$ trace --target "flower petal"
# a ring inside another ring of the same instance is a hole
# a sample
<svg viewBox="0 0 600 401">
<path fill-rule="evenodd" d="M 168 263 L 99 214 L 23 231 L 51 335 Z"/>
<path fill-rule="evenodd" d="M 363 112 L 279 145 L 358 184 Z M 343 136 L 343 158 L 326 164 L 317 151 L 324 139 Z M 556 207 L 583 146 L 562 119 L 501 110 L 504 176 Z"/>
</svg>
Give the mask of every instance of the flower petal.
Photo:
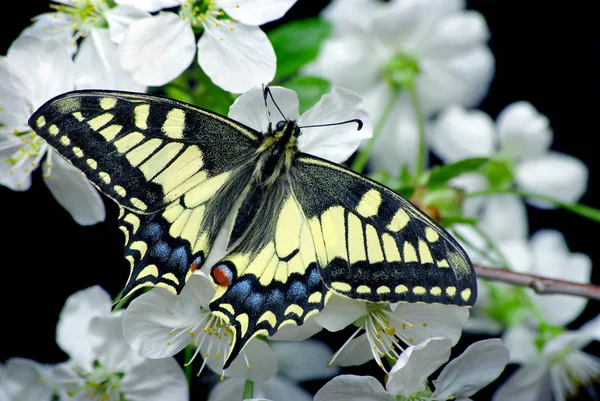
<svg viewBox="0 0 600 401">
<path fill-rule="evenodd" d="M 432 398 L 441 400 L 455 398 L 459 399 L 469 397 L 493 381 L 501 374 L 509 360 L 509 354 L 507 349 L 502 343 L 501 339 L 488 339 L 471 344 L 460 356 L 452 360 L 442 371 L 436 380 L 432 381 L 435 388 Z"/>
<path fill-rule="evenodd" d="M 517 186 L 523 191 L 550 197 L 566 203 L 577 202 L 586 191 L 587 187 L 589 172 L 587 166 L 578 159 L 568 155 L 556 152 L 550 152 L 545 155 L 535 159 L 528 159 L 517 165 L 515 181 Z M 556 208 L 551 203 L 533 199 L 527 199 L 527 202 L 538 208 L 547 209 Z"/>
<path fill-rule="evenodd" d="M 50 370 L 32 360 L 23 358 L 15 357 L 7 360 L 4 366 L 0 365 L 0 399 L 5 400 L 34 401 L 48 401 L 52 400 L 53 391 L 52 388 L 52 379 Z"/>
<path fill-rule="evenodd" d="M 343 329 L 347 326 L 351 324 L 360 317 L 367 314 L 366 303 L 364 302 L 347 298 L 334 294 L 332 294 L 325 308 L 318 314 L 314 318 L 317 323 L 329 331 L 335 332 Z"/>
<path fill-rule="evenodd" d="M 162 86 L 180 75 L 193 61 L 196 51 L 195 38 L 190 24 L 173 12 L 160 12 L 158 15 L 139 20 L 131 24 L 129 29 L 118 48 L 119 59 L 122 67 L 131 73 L 135 81 L 147 86 Z"/>
<path fill-rule="evenodd" d="M 508 348 L 511 362 L 516 363 L 528 363 L 539 358 L 539 353 L 535 345 L 535 339 L 536 333 L 523 325 L 518 325 L 507 329 L 503 335 L 502 338 L 504 345 Z"/>
<path fill-rule="evenodd" d="M 369 376 L 341 375 L 334 378 L 327 383 L 315 394 L 314 401 L 394 401 L 396 398 L 392 395 L 387 393 L 379 381 L 373 377 Z"/>
<path fill-rule="evenodd" d="M 241 93 L 268 83 L 274 78 L 276 69 L 276 58 L 273 47 L 266 35 L 260 28 L 237 23 L 231 20 L 220 20 L 219 24 L 205 23 L 205 31 L 198 42 L 198 63 L 215 84 L 232 93 Z"/>
<path fill-rule="evenodd" d="M 82 42 L 78 52 L 75 58 L 75 85 L 77 89 L 94 89 L 98 88 L 129 91 L 140 92 L 146 92 L 146 87 L 133 80 L 130 73 L 124 70 L 119 63 L 117 52 L 117 46 L 110 40 L 108 29 L 94 29 Z"/>
<path fill-rule="evenodd" d="M 130 5 L 149 12 L 155 12 L 160 10 L 164 8 L 170 8 L 180 6 L 182 2 L 181 0 L 115 0 L 116 3 L 120 5 Z"/>
<path fill-rule="evenodd" d="M 500 147 L 502 151 L 507 153 L 516 158 L 531 157 L 536 157 L 540 156 L 548 151 L 552 142 L 553 137 L 553 133 L 547 117 L 539 113 L 529 102 L 519 101 L 509 105 L 498 114 L 496 121 L 500 142 Z"/>
<path fill-rule="evenodd" d="M 228 115 L 229 117 L 254 129 L 262 133 L 268 132 L 269 118 L 270 117 L 273 129 L 276 123 L 284 118 L 288 120 L 297 120 L 299 117 L 299 100 L 295 91 L 280 87 L 275 86 L 269 88 L 274 99 L 268 97 L 267 102 L 268 111 L 265 107 L 265 102 L 262 88 L 254 88 L 245 92 L 236 99 L 230 108 Z M 279 109 L 273 103 L 272 99 L 276 102 Z"/>
<path fill-rule="evenodd" d="M 494 122 L 486 113 L 476 110 L 469 111 L 460 106 L 452 106 L 445 109 L 431 126 L 430 136 L 432 149 L 444 162 L 449 163 L 454 162 L 471 157 L 483 157 L 492 155 L 494 151 L 495 129 Z"/>
<path fill-rule="evenodd" d="M 526 365 L 516 370 L 497 390 L 494 394 L 492 401 L 540 401 L 552 399 L 550 378 L 547 367 L 540 359 L 532 364 Z"/>
<path fill-rule="evenodd" d="M 487 234 L 497 242 L 501 241 L 519 239 L 526 239 L 529 231 L 528 224 L 527 211 L 525 205 L 521 199 L 514 195 L 505 194 L 501 195 L 495 195 L 486 197 L 479 218 L 478 226 Z"/>
<path fill-rule="evenodd" d="M 151 358 L 162 358 L 174 355 L 194 340 L 188 332 L 200 318 L 201 309 L 199 305 L 189 301 L 189 298 L 178 296 L 165 289 L 157 287 L 135 298 L 127 308 L 123 323 L 124 337 L 130 347 L 139 352 L 140 355 Z M 192 281 L 193 275 L 188 282 Z"/>
<path fill-rule="evenodd" d="M 101 196 L 95 188 L 83 174 L 83 173 L 62 157 L 55 153 L 55 149 L 48 150 L 47 163 L 43 165 L 44 174 L 48 176 L 44 181 L 50 191 L 59 204 L 69 213 L 76 223 L 84 226 L 91 225 L 104 221 L 106 215 L 104 203 Z M 51 174 L 49 171 L 48 164 L 51 164 Z"/>
<path fill-rule="evenodd" d="M 278 330 L 274 335 L 269 337 L 270 340 L 279 341 L 300 341 L 305 340 L 311 337 L 322 330 L 324 328 L 316 322 L 314 318 L 311 318 L 299 326 L 293 324 L 289 324 L 282 327 L 278 329 Z"/>
<path fill-rule="evenodd" d="M 124 396 L 129 401 L 168 400 L 172 400 L 185 401 L 189 400 L 189 390 L 187 381 L 184 373 L 178 362 L 173 358 L 165 358 L 156 360 L 147 360 L 142 363 L 135 366 L 125 374 L 121 383 Z"/>
<path fill-rule="evenodd" d="M 68 297 L 60 313 L 56 329 L 56 341 L 60 348 L 64 351 L 81 366 L 90 369 L 95 358 L 93 350 L 98 340 L 89 335 L 89 330 L 90 324 L 93 318 L 99 316 L 106 316 L 110 314 L 112 306 L 112 301 L 108 293 L 99 286 L 94 286 L 79 291 Z"/>
<path fill-rule="evenodd" d="M 362 100 L 355 92 L 335 86 L 330 92 L 322 97 L 318 103 L 304 113 L 297 122 L 301 126 L 338 123 L 358 119 L 362 122 L 362 127 L 359 132 L 356 122 L 347 123 L 328 127 L 302 128 L 302 134 L 298 140 L 299 149 L 310 154 L 339 163 L 346 161 L 358 148 L 362 141 L 372 136 L 372 125 L 370 117 L 363 108 Z"/>
<path fill-rule="evenodd" d="M 305 401 L 312 401 L 312 396 L 305 390 L 289 380 L 278 376 L 276 376 L 271 379 L 263 383 L 254 383 L 254 398 L 245 401 L 257 400 L 256 401 L 266 400 Z M 235 378 L 229 378 L 224 381 L 217 384 L 211 391 L 207 401 L 222 401 L 241 400 L 243 396 L 245 384 L 245 379 Z"/>
<path fill-rule="evenodd" d="M 297 0 L 245 0 L 243 3 L 238 0 L 217 0 L 216 6 L 222 9 L 232 18 L 244 24 L 258 26 L 279 19 L 295 4 Z"/>
<path fill-rule="evenodd" d="M 351 366 L 360 366 L 374 359 L 371 345 L 365 333 L 345 344 L 333 362 L 335 365 L 344 367 Z"/>
<path fill-rule="evenodd" d="M 392 319 L 390 317 L 390 325 L 396 329 L 396 335 L 414 340 L 410 344 L 418 344 L 427 339 L 434 337 L 441 337 L 450 339 L 453 346 L 457 343 L 462 333 L 462 330 L 469 316 L 469 312 L 467 308 L 450 305 L 422 304 L 399 303 L 395 305 Z"/>
<path fill-rule="evenodd" d="M 296 342 L 278 341 L 271 342 L 271 347 L 279 363 L 279 374 L 284 375 L 294 381 L 298 382 L 328 378 L 337 374 L 339 369 L 327 366 L 333 354 L 331 350 L 325 343 L 315 340 L 305 340 Z"/>
<path fill-rule="evenodd" d="M 446 338 L 441 338 L 435 337 L 426 340 L 418 345 L 408 347 L 400 356 L 398 360 L 390 372 L 386 387 L 391 394 L 405 397 L 409 397 L 423 391 L 430 375 L 446 362 L 450 356 L 451 341 Z"/>
<path fill-rule="evenodd" d="M 126 342 L 123 335 L 123 321 L 124 311 L 119 311 L 106 316 L 98 316 L 93 318 L 90 323 L 89 330 L 89 335 L 94 336 L 97 340 L 94 345 L 93 351 L 97 361 L 106 369 L 113 372 L 127 372 L 132 368 L 144 362 L 146 359 L 133 350 Z"/>
<path fill-rule="evenodd" d="M 2 142 L 0 142 L 0 184 L 14 191 L 23 191 L 28 190 L 31 186 L 31 163 L 38 164 L 41 156 L 34 158 L 24 157 L 13 165 L 8 159 L 20 151 L 24 143 L 14 137 L 2 138 Z"/>
<path fill-rule="evenodd" d="M 109 26 L 110 39 L 115 43 L 120 43 L 129 29 L 130 25 L 135 22 L 142 19 L 151 17 L 150 13 L 132 5 L 119 5 L 106 11 L 105 16 Z M 133 0 L 135 1 L 137 4 L 137 0 Z"/>
</svg>

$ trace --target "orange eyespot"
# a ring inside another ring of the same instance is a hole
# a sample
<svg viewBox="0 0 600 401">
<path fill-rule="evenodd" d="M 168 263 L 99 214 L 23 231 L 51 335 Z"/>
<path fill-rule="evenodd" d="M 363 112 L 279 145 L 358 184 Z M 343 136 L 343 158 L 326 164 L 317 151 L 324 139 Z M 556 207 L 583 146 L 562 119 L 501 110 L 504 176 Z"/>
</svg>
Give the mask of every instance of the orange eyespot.
<svg viewBox="0 0 600 401">
<path fill-rule="evenodd" d="M 228 287 L 231 282 L 231 277 L 232 273 L 229 267 L 225 265 L 221 264 L 221 265 L 216 266 L 212 269 L 211 274 L 215 283 L 219 285 L 224 287 Z"/>
</svg>

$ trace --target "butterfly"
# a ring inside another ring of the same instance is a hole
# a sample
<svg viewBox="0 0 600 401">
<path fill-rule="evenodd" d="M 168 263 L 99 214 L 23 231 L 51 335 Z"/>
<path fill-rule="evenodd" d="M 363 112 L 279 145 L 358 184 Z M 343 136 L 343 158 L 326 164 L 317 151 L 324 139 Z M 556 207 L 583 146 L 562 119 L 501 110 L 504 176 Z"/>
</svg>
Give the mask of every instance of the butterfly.
<svg viewBox="0 0 600 401">
<path fill-rule="evenodd" d="M 472 306 L 477 298 L 476 276 L 467 254 L 449 233 L 407 200 L 381 184 L 340 165 L 298 150 L 298 139 L 302 132 L 296 121 L 283 119 L 263 133 L 226 117 L 188 104 L 155 95 L 114 91 L 82 90 L 65 93 L 48 101 L 31 116 L 29 126 L 84 174 L 100 191 L 120 205 L 119 224 L 125 236 L 125 256 L 131 267 L 123 298 L 146 286 L 160 286 L 178 294 L 192 273 L 204 265 L 222 227 L 228 231 L 226 255 L 208 267 L 217 292 L 210 303 L 210 312 L 231 326 L 233 337 L 225 369 L 250 340 L 258 335 L 270 336 L 288 324 L 300 325 L 323 309 L 331 294 L 372 302 L 415 302 Z M 265 104 L 270 90 L 264 89 Z"/>
</svg>

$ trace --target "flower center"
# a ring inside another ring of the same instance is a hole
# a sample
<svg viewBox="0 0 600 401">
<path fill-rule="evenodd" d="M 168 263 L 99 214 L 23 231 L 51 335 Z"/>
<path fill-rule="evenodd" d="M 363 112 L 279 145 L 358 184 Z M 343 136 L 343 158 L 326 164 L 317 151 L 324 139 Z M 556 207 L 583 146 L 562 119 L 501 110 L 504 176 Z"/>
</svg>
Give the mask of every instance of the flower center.
<svg viewBox="0 0 600 401">
<path fill-rule="evenodd" d="M 409 55 L 402 53 L 397 53 L 384 65 L 381 73 L 383 78 L 390 86 L 395 88 L 404 87 L 409 87 L 413 85 L 415 79 L 418 75 L 420 71 L 417 59 Z"/>
<path fill-rule="evenodd" d="M 216 24 L 218 26 L 220 18 L 224 17 L 224 12 L 220 9 L 216 8 L 215 2 L 210 0 L 185 0 L 181 7 L 180 12 L 181 17 L 186 20 L 189 20 L 193 28 L 199 28 L 208 23 Z"/>
<path fill-rule="evenodd" d="M 99 401 L 118 401 L 122 399 L 121 384 L 124 374 L 119 372 L 110 372 L 103 367 L 96 361 L 94 365 L 94 369 L 90 372 L 79 371 L 75 368 L 72 369 L 77 375 L 84 380 L 84 383 L 67 391 L 67 394 L 72 397 L 81 391 L 84 391 L 86 395 L 90 400 Z"/>
<path fill-rule="evenodd" d="M 21 140 L 22 146 L 9 157 L 4 158 L 3 162 L 8 163 L 17 168 L 24 169 L 25 173 L 29 173 L 37 167 L 41 157 L 46 150 L 46 142 L 34 133 L 30 131 L 19 131 L 15 129 L 12 134 Z M 14 174 L 14 168 L 9 169 L 9 174 Z M 48 170 L 48 174 L 45 177 L 48 178 L 50 170 Z M 47 167 L 50 168 L 50 163 L 48 162 Z M 21 183 L 16 185 L 20 187 Z"/>
<path fill-rule="evenodd" d="M 50 7 L 55 9 L 58 12 L 67 14 L 71 17 L 69 23 L 75 31 L 79 31 L 79 35 L 75 38 L 76 40 L 79 36 L 83 37 L 94 28 L 105 27 L 107 26 L 107 22 L 103 14 L 111 8 L 107 0 L 73 0 L 73 5 L 61 4 L 51 4 Z"/>
</svg>

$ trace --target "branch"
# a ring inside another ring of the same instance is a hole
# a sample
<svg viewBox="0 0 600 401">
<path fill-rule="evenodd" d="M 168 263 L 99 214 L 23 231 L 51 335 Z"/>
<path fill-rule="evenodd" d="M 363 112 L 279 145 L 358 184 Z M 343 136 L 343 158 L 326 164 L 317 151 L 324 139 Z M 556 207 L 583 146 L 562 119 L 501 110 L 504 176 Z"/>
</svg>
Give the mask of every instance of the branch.
<svg viewBox="0 0 600 401">
<path fill-rule="evenodd" d="M 544 277 L 514 272 L 503 269 L 475 265 L 474 267 L 478 278 L 482 278 L 495 280 L 517 285 L 531 287 L 537 294 L 559 294 L 574 295 L 584 297 L 591 299 L 600 300 L 600 286 L 591 284 L 581 284 L 567 281 L 551 279 Z"/>
</svg>

